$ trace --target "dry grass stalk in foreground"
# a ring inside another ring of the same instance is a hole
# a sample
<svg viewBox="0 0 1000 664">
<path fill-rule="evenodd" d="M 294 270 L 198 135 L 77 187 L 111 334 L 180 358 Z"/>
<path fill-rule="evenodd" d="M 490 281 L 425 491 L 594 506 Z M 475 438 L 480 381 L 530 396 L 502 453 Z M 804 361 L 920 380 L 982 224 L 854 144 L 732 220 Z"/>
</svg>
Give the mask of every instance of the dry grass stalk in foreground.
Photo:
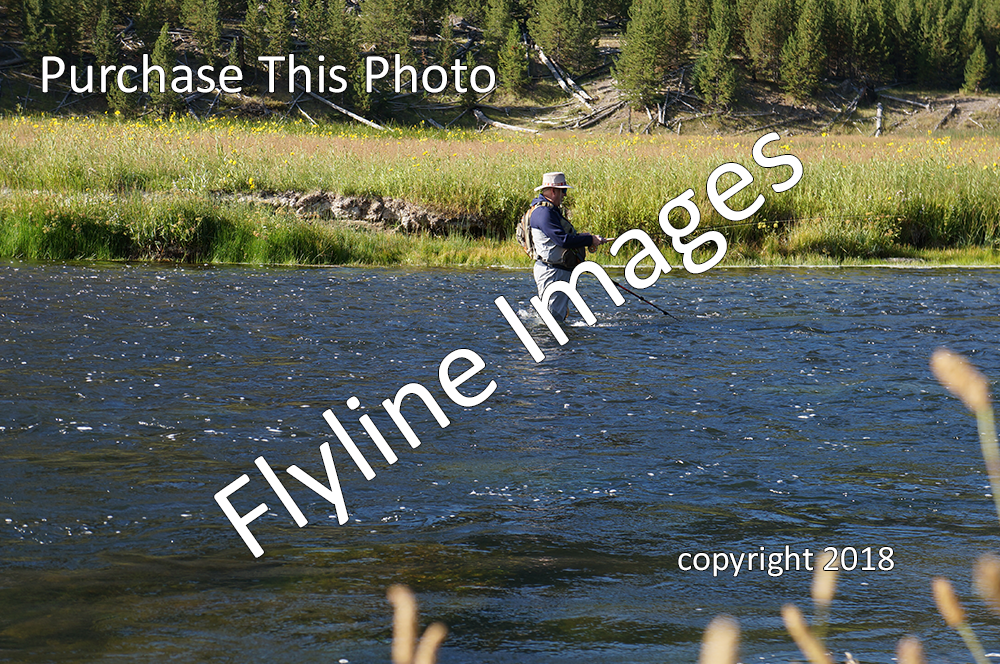
<svg viewBox="0 0 1000 664">
<path fill-rule="evenodd" d="M 447 627 L 439 622 L 431 624 L 425 631 L 423 636 L 417 644 L 416 637 L 418 629 L 418 610 L 415 596 L 408 587 L 394 584 L 387 592 L 387 597 L 394 607 L 394 622 L 392 650 L 392 664 L 435 664 L 438 648 L 447 635 Z"/>
<path fill-rule="evenodd" d="M 739 636 L 739 627 L 736 619 L 727 615 L 720 615 L 715 617 L 706 629 L 699 660 L 699 664 L 736 664 L 738 658 Z"/>
<path fill-rule="evenodd" d="M 980 595 L 995 613 L 1000 614 L 1000 558 L 993 554 L 984 554 L 978 560 L 974 572 L 975 585 Z"/>
<path fill-rule="evenodd" d="M 815 622 L 814 627 L 817 639 L 822 642 L 825 637 L 830 605 L 835 594 L 837 579 L 837 567 L 834 553 L 825 551 L 817 559 L 815 566 L 811 592 L 815 610 Z"/>
<path fill-rule="evenodd" d="M 974 414 L 990 408 L 990 402 L 988 386 L 985 377 L 962 356 L 944 348 L 939 348 L 933 354 L 931 360 L 931 368 L 939 382 L 962 401 Z"/>
<path fill-rule="evenodd" d="M 798 647 L 812 664 L 833 664 L 831 659 L 822 642 L 813 634 L 799 609 L 793 604 L 787 604 L 782 607 L 782 617 L 786 628 Z"/>
<path fill-rule="evenodd" d="M 947 349 L 939 348 L 932 356 L 930 364 L 934 375 L 942 385 L 960 399 L 976 415 L 979 438 L 994 501 L 997 512 L 1000 518 L 1000 448 L 997 443 L 993 412 L 987 379 L 963 357 Z M 950 581 L 942 577 L 936 577 L 932 584 L 936 604 L 946 623 L 960 634 L 977 663 L 984 664 L 988 662 L 982 646 L 966 620 L 964 612 L 955 595 Z M 980 593 L 996 610 L 1000 605 L 1000 561 L 994 556 L 988 555 L 980 558 L 975 569 L 976 584 Z"/>
<path fill-rule="evenodd" d="M 988 383 L 984 376 L 962 356 L 943 348 L 938 348 L 931 358 L 931 368 L 939 382 L 962 401 L 976 416 L 981 448 L 991 485 L 991 490 L 998 515 L 1000 517 L 1000 448 L 997 443 L 994 420 L 994 415 L 990 400 Z"/>
<path fill-rule="evenodd" d="M 810 628 L 799 609 L 793 604 L 786 604 L 782 609 L 782 616 L 787 630 L 804 655 L 814 664 L 833 664 L 823 642 L 829 609 L 836 591 L 837 571 L 833 553 L 825 552 L 816 559 L 811 592 L 816 614 L 815 631 Z M 848 661 L 854 659 L 847 653 Z"/>
<path fill-rule="evenodd" d="M 951 583 L 944 577 L 935 577 L 932 582 L 933 594 L 939 611 L 947 624 L 958 632 L 965 642 L 970 652 L 978 664 L 988 664 L 985 651 L 966 620 L 964 612 L 954 593 Z"/>
<path fill-rule="evenodd" d="M 908 636 L 901 638 L 897 645 L 897 657 L 899 664 L 925 664 L 922 647 L 919 639 L 913 636 Z"/>
</svg>

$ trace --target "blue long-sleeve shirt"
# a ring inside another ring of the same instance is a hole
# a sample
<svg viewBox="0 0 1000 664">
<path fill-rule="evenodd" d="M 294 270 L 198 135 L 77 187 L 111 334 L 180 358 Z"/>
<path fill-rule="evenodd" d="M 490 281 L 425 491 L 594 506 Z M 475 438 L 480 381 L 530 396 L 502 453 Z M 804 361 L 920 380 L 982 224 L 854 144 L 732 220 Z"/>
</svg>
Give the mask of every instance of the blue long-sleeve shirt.
<svg viewBox="0 0 1000 664">
<path fill-rule="evenodd" d="M 561 210 L 555 207 L 549 207 L 539 204 L 543 202 L 551 203 L 541 195 L 532 200 L 531 205 L 540 205 L 531 213 L 530 226 L 539 230 L 558 247 L 569 249 L 583 247 L 589 247 L 593 241 L 593 235 L 588 233 L 576 233 L 567 220 L 568 231 L 563 227 Z"/>
</svg>

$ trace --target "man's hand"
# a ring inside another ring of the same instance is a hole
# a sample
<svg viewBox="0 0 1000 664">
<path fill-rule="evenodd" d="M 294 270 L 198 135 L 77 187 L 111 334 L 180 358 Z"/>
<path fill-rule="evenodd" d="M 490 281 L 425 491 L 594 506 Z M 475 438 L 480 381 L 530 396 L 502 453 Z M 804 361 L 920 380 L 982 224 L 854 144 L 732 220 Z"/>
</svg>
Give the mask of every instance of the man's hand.
<svg viewBox="0 0 1000 664">
<path fill-rule="evenodd" d="M 594 252 L 601 245 L 613 241 L 614 238 L 605 238 L 595 234 L 593 234 L 593 239 L 589 249 Z"/>
</svg>

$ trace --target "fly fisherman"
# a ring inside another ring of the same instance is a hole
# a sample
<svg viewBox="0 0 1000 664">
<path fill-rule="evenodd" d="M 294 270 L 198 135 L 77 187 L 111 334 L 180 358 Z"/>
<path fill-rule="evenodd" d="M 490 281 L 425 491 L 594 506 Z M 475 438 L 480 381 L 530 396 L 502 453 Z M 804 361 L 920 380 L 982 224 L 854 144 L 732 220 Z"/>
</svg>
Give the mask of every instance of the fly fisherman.
<svg viewBox="0 0 1000 664">
<path fill-rule="evenodd" d="M 569 281 L 573 269 L 585 260 L 587 246 L 594 252 L 599 245 L 612 241 L 595 234 L 577 233 L 560 208 L 569 187 L 563 172 L 552 172 L 543 174 L 542 184 L 534 189 L 541 193 L 531 202 L 530 226 L 535 255 L 534 276 L 540 298 L 548 286 L 557 281 Z M 557 292 L 549 300 L 548 309 L 559 322 L 564 321 L 568 312 L 569 298 L 565 293 Z"/>
</svg>

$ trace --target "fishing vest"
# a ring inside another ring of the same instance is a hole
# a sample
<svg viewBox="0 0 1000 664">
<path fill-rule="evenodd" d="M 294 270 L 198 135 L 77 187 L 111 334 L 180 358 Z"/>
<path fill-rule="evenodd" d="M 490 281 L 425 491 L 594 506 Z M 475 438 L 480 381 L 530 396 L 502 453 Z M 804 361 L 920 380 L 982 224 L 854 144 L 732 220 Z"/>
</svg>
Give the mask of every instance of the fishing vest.
<svg viewBox="0 0 1000 664">
<path fill-rule="evenodd" d="M 586 247 L 572 248 L 560 247 L 540 229 L 531 227 L 532 242 L 535 250 L 535 259 L 551 266 L 572 271 L 578 265 L 586 259 Z M 575 230 L 571 223 L 565 217 L 560 210 L 546 200 L 533 206 L 528 214 L 530 224 L 530 215 L 537 207 L 547 207 L 557 216 L 563 231 L 568 234 L 574 234 Z"/>
</svg>

